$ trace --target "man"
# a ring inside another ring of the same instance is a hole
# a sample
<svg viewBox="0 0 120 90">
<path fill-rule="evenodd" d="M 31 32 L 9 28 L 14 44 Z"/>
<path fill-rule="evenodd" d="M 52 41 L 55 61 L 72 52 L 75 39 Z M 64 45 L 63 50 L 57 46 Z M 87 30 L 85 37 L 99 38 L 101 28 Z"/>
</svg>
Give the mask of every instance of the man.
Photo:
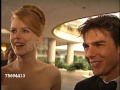
<svg viewBox="0 0 120 90">
<path fill-rule="evenodd" d="M 120 43 L 119 39 L 120 29 L 120 20 L 118 17 L 111 15 L 101 15 L 95 18 L 92 18 L 88 20 L 80 27 L 79 26 L 80 33 L 83 37 L 84 41 L 83 45 L 85 50 L 85 56 L 91 66 L 93 70 L 94 76 L 91 77 L 77 83 L 74 90 L 119 90 L 120 82 Z"/>
</svg>

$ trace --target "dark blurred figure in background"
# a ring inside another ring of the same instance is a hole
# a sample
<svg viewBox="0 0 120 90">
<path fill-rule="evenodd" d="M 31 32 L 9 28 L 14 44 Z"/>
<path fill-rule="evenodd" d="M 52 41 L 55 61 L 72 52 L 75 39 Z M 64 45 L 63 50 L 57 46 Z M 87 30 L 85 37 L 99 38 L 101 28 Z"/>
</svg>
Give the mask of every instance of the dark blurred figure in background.
<svg viewBox="0 0 120 90">
<path fill-rule="evenodd" d="M 5 59 L 5 55 L 3 51 L 1 49 L 1 67 L 6 65 L 7 63 L 7 59 Z"/>
<path fill-rule="evenodd" d="M 15 60 L 16 58 L 16 56 L 12 48 L 13 47 L 9 47 L 7 51 L 6 50 L 6 54 L 7 60 L 8 58 L 7 64 L 9 64 Z"/>
<path fill-rule="evenodd" d="M 5 53 L 5 56 L 4 54 L 1 50 L 1 67 L 11 63 L 12 62 L 16 59 L 16 56 L 12 48 L 13 47 L 8 47 L 8 48 Z"/>
</svg>

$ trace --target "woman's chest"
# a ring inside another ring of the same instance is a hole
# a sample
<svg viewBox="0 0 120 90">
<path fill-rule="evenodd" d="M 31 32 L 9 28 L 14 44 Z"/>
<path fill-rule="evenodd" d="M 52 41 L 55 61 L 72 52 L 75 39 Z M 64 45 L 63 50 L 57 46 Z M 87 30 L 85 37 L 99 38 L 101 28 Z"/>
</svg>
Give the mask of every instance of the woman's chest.
<svg viewBox="0 0 120 90">
<path fill-rule="evenodd" d="M 38 75 L 25 74 L 25 77 L 23 78 L 18 78 L 20 77 L 16 78 L 5 78 L 3 82 L 2 83 L 2 88 L 6 88 L 1 90 L 50 90 L 50 88 L 51 88 L 53 84 L 51 83 L 53 82 L 51 78 L 50 77 L 46 77 L 46 75 L 40 74 L 42 75 L 38 74 Z"/>
</svg>

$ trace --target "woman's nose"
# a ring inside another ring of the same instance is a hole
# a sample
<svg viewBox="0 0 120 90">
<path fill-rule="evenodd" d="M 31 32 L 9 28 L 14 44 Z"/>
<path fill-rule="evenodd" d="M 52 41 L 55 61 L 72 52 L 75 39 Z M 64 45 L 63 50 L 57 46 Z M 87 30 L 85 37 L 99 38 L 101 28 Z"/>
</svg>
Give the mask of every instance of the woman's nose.
<svg viewBox="0 0 120 90">
<path fill-rule="evenodd" d="M 18 32 L 15 34 L 15 38 L 18 38 L 16 39 L 21 38 L 21 34 L 22 33 Z"/>
</svg>

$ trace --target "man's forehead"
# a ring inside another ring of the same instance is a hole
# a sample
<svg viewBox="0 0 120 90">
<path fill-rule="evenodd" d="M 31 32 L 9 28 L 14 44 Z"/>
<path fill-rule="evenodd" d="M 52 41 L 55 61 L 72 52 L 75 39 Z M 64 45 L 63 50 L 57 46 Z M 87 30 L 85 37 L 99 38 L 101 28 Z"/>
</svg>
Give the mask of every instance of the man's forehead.
<svg viewBox="0 0 120 90">
<path fill-rule="evenodd" d="M 109 34 L 111 33 L 106 29 L 102 28 L 91 28 L 93 29 L 89 29 L 86 33 L 85 31 L 84 36 L 90 33 L 96 34 L 97 36 L 97 33 L 100 33 L 104 35 Z"/>
<path fill-rule="evenodd" d="M 101 42 L 105 41 L 106 38 L 111 38 L 110 34 L 108 32 L 104 33 L 98 30 L 94 31 L 96 30 L 91 30 L 85 34 L 83 38 L 84 38 L 84 42 L 87 43 Z"/>
</svg>

